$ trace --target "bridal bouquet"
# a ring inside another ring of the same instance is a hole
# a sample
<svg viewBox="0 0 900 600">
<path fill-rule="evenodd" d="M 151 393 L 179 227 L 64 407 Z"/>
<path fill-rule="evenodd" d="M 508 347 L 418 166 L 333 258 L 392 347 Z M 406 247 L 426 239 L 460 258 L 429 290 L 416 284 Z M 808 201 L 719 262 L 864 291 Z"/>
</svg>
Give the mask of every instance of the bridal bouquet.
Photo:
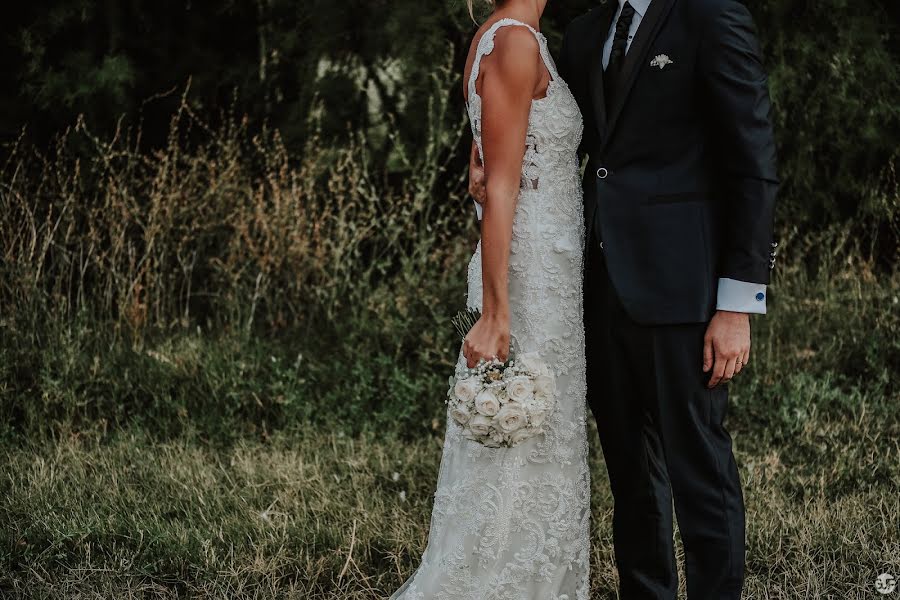
<svg viewBox="0 0 900 600">
<path fill-rule="evenodd" d="M 556 406 L 556 383 L 552 371 L 536 352 L 517 355 L 511 353 L 508 361 L 482 361 L 473 369 L 461 368 L 449 379 L 448 404 L 451 417 L 463 428 L 465 437 L 489 447 L 513 447 L 543 432 L 543 425 Z M 453 324 L 463 337 L 477 320 L 477 313 L 470 312 L 458 314 Z"/>
</svg>

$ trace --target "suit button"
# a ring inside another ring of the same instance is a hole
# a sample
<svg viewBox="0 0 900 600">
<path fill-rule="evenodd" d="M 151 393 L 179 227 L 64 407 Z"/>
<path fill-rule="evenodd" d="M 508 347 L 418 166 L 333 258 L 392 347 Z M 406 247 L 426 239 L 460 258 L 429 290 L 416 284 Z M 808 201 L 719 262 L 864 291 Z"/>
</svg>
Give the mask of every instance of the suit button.
<svg viewBox="0 0 900 600">
<path fill-rule="evenodd" d="M 604 167 L 601 167 L 597 169 L 597 174 L 598 178 L 603 179 L 608 178 L 606 177 L 610 174 L 609 173 L 608 169 Z"/>
</svg>

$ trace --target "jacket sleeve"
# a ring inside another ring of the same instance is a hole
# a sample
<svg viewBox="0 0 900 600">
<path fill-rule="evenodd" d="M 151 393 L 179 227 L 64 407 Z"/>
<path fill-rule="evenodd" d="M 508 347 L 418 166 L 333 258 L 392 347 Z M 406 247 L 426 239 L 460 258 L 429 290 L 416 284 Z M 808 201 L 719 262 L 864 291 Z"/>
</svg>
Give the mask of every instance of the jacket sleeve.
<svg viewBox="0 0 900 600">
<path fill-rule="evenodd" d="M 773 223 L 778 184 L 776 165 L 776 153 L 767 76 L 762 65 L 760 47 L 752 17 L 744 5 L 734 0 L 723 0 L 705 28 L 700 50 L 701 95 L 707 108 L 708 129 L 713 137 L 717 173 L 719 177 L 721 242 L 718 260 L 720 277 L 749 283 L 768 284 L 774 263 Z"/>
</svg>

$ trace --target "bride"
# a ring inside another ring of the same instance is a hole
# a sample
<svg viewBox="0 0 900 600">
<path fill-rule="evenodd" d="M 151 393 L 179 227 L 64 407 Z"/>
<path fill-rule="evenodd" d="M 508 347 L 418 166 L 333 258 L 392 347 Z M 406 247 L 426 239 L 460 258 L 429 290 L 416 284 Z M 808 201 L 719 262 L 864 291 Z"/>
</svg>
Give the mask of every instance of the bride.
<svg viewBox="0 0 900 600">
<path fill-rule="evenodd" d="M 419 569 L 391 598 L 395 600 L 587 600 L 589 591 L 589 472 L 587 463 L 585 362 L 582 287 L 583 208 L 577 152 L 582 132 L 582 119 L 576 101 L 556 70 L 538 23 L 548 0 L 507 0 L 497 3 L 489 20 L 477 32 L 467 60 L 464 92 L 474 137 L 473 152 L 485 167 L 486 197 L 476 208 L 481 222 L 481 239 L 469 264 L 467 307 L 481 310 L 482 316 L 464 340 L 459 366 L 473 367 L 480 359 L 507 359 L 512 339 L 517 352 L 538 352 L 556 374 L 558 405 L 541 434 L 511 448 L 489 448 L 462 437 L 462 428 L 449 417 L 427 546 Z"/>
</svg>

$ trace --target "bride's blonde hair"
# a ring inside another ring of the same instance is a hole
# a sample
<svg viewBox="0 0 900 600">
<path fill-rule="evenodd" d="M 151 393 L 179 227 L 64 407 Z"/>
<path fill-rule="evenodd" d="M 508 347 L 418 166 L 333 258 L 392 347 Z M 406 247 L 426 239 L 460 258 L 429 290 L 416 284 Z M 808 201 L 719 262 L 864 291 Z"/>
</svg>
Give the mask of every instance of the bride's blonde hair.
<svg viewBox="0 0 900 600">
<path fill-rule="evenodd" d="M 475 20 L 474 12 L 474 8 L 475 0 L 467 0 L 467 4 L 470 15 L 473 20 Z M 497 0 L 481 0 L 490 6 L 492 10 L 496 8 Z"/>
</svg>

